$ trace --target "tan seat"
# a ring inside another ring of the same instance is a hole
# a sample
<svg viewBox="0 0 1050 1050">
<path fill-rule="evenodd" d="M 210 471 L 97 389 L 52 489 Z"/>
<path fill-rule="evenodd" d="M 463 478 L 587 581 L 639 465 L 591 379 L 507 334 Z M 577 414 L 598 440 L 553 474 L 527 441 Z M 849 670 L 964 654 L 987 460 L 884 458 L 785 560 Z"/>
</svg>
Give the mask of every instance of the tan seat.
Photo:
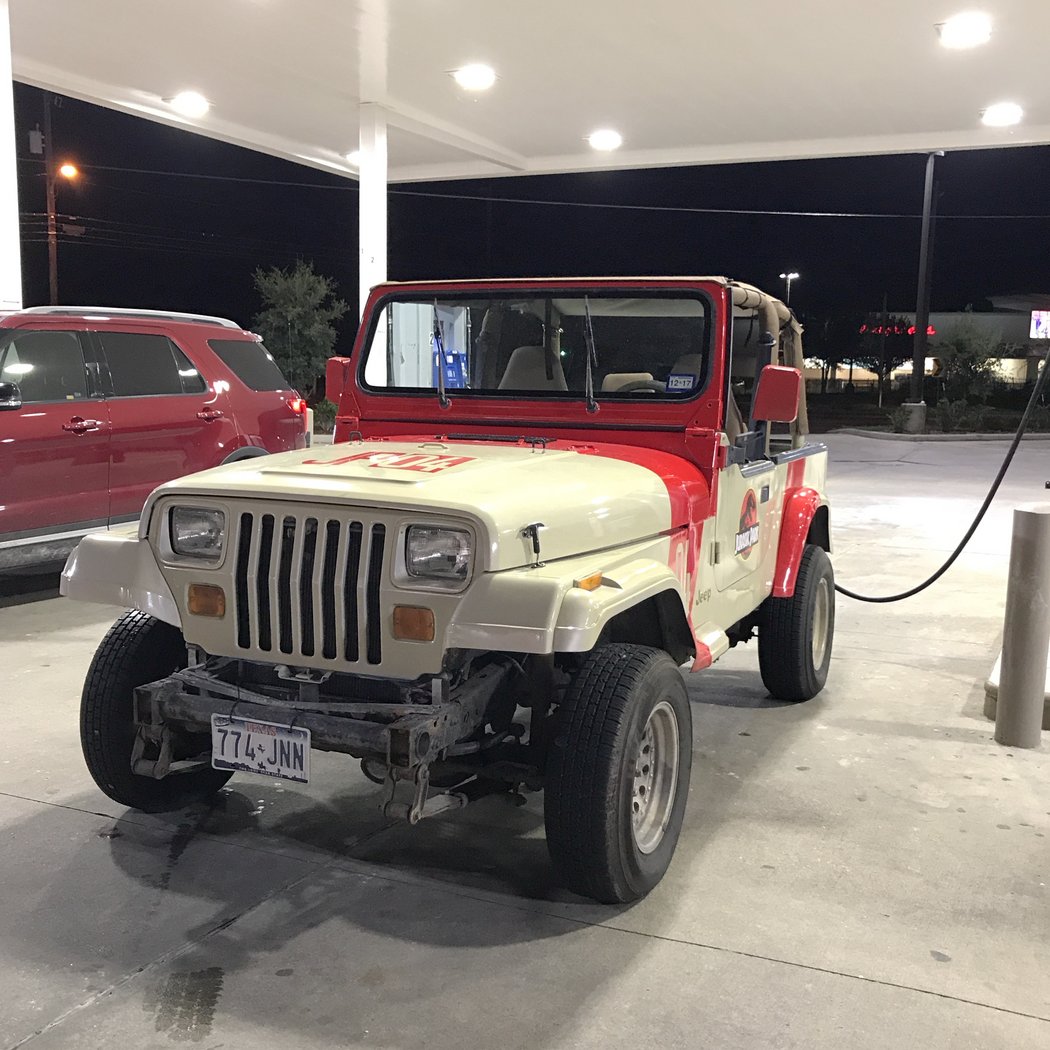
<svg viewBox="0 0 1050 1050">
<path fill-rule="evenodd" d="M 547 390 L 568 390 L 561 361 L 555 356 L 552 363 L 552 378 L 547 379 L 546 351 L 543 346 L 520 346 L 513 351 L 499 385 L 500 390 L 542 391 Z"/>
<path fill-rule="evenodd" d="M 638 382 L 651 382 L 654 378 L 653 374 L 648 372 L 632 372 L 628 373 L 609 373 L 602 379 L 601 392 L 614 392 L 631 383 Z"/>
</svg>

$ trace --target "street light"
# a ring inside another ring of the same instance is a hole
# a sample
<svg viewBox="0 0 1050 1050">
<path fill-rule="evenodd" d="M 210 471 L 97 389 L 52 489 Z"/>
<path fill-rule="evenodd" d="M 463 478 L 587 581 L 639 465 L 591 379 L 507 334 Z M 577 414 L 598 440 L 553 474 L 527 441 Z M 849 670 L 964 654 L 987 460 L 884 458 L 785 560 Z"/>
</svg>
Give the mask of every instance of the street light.
<svg viewBox="0 0 1050 1050">
<path fill-rule="evenodd" d="M 49 107 L 45 111 L 45 123 L 46 129 L 45 150 L 48 254 L 49 258 L 49 298 L 52 305 L 56 305 L 58 301 L 57 250 L 57 218 L 55 194 L 56 176 L 60 176 L 69 181 L 75 180 L 79 175 L 79 169 L 72 163 L 67 161 L 55 167 L 52 162 L 50 148 L 50 115 Z"/>
<path fill-rule="evenodd" d="M 783 272 L 779 275 L 781 279 L 785 281 L 786 285 L 785 300 L 785 305 L 790 305 L 791 287 L 793 281 L 799 278 L 799 273 L 791 271 L 793 272 Z"/>
</svg>

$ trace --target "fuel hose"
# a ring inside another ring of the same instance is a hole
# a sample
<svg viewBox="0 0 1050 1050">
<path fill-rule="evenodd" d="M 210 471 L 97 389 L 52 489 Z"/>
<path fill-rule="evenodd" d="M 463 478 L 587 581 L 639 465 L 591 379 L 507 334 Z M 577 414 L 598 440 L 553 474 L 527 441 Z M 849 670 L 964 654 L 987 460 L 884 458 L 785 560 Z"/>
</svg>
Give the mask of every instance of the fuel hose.
<svg viewBox="0 0 1050 1050">
<path fill-rule="evenodd" d="M 876 604 L 897 602 L 911 597 L 925 590 L 943 576 L 962 553 L 983 519 L 1001 485 L 1027 428 L 1031 414 L 1039 399 L 1050 375 L 1050 351 L 1048 351 L 1010 446 L 995 478 L 979 510 L 960 542 L 944 563 L 925 581 L 901 593 L 883 596 L 868 596 L 857 593 L 839 584 L 834 585 L 837 592 L 856 600 Z"/>
</svg>

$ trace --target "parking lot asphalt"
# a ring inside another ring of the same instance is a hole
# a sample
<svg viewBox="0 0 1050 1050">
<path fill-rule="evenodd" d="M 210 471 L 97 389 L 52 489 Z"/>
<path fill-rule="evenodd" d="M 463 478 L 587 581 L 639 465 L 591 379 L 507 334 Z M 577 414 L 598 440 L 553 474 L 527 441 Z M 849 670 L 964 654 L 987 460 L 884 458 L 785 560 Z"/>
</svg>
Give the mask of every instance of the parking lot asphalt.
<svg viewBox="0 0 1050 1050">
<path fill-rule="evenodd" d="M 553 884 L 542 831 L 542 795 L 492 797 L 411 828 L 381 818 L 376 789 L 349 759 L 315 752 L 309 787 L 236 776 L 214 804 L 160 817 L 125 811 L 93 787 L 80 755 L 76 714 L 83 677 L 96 644 L 120 610 L 59 599 L 53 577 L 0 583 L 3 736 L 0 769 L 0 1048 L 199 1047 L 206 1048 L 665 1048 L 1044 1048 L 1050 1045 L 1050 753 L 1000 747 L 982 713 L 983 684 L 1000 645 L 1012 505 L 1042 498 L 1050 468 L 1043 445 L 1023 445 L 999 498 L 966 553 L 938 585 L 900 605 L 870 606 L 840 598 L 831 678 L 823 695 L 800 706 L 774 703 L 763 692 L 753 643 L 688 679 L 694 722 L 693 778 L 684 832 L 668 877 L 646 900 L 625 909 L 588 904 Z M 1006 442 L 920 444 L 830 436 L 834 561 L 839 581 L 869 594 L 900 590 L 935 569 L 962 534 L 1005 450 Z"/>
</svg>

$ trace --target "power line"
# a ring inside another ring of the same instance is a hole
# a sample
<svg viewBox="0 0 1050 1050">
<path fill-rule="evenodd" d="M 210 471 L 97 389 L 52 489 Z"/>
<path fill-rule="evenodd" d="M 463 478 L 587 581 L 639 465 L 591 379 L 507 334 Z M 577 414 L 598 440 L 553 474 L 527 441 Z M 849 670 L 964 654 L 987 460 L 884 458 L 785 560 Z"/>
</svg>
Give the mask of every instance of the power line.
<svg viewBox="0 0 1050 1050">
<path fill-rule="evenodd" d="M 424 198 L 521 205 L 654 212 L 662 213 L 814 218 L 902 219 L 921 219 L 920 213 L 724 208 L 555 200 L 413 190 L 389 189 L 392 195 Z M 85 170 L 109 171 L 148 176 L 171 177 L 259 185 L 354 192 L 358 190 L 356 183 L 337 185 L 175 171 L 86 164 L 80 166 Z M 938 220 L 1050 220 L 1050 214 L 956 214 L 940 213 Z"/>
<path fill-rule="evenodd" d="M 178 233 L 179 228 L 104 219 L 97 217 L 60 214 L 58 218 L 60 226 L 85 226 L 85 234 L 66 234 L 79 241 L 88 236 L 101 235 L 146 243 L 150 242 L 182 245 L 201 249 L 237 247 L 260 252 L 276 251 L 292 254 L 346 254 L 350 250 L 344 245 L 298 245 L 285 242 L 201 231 Z M 46 219 L 39 213 L 21 213 L 22 228 L 32 235 L 46 228 Z"/>
<path fill-rule="evenodd" d="M 223 250 L 182 247 L 171 245 L 145 244 L 131 243 L 124 241 L 93 239 L 89 237 L 71 237 L 59 235 L 59 243 L 66 245 L 79 245 L 95 248 L 112 248 L 122 250 L 156 252 L 190 255 L 198 257 L 252 259 L 257 257 L 260 253 L 249 249 L 237 249 Z M 23 243 L 30 244 L 47 244 L 46 238 L 26 238 Z M 293 256 L 299 253 L 288 253 Z"/>
</svg>

